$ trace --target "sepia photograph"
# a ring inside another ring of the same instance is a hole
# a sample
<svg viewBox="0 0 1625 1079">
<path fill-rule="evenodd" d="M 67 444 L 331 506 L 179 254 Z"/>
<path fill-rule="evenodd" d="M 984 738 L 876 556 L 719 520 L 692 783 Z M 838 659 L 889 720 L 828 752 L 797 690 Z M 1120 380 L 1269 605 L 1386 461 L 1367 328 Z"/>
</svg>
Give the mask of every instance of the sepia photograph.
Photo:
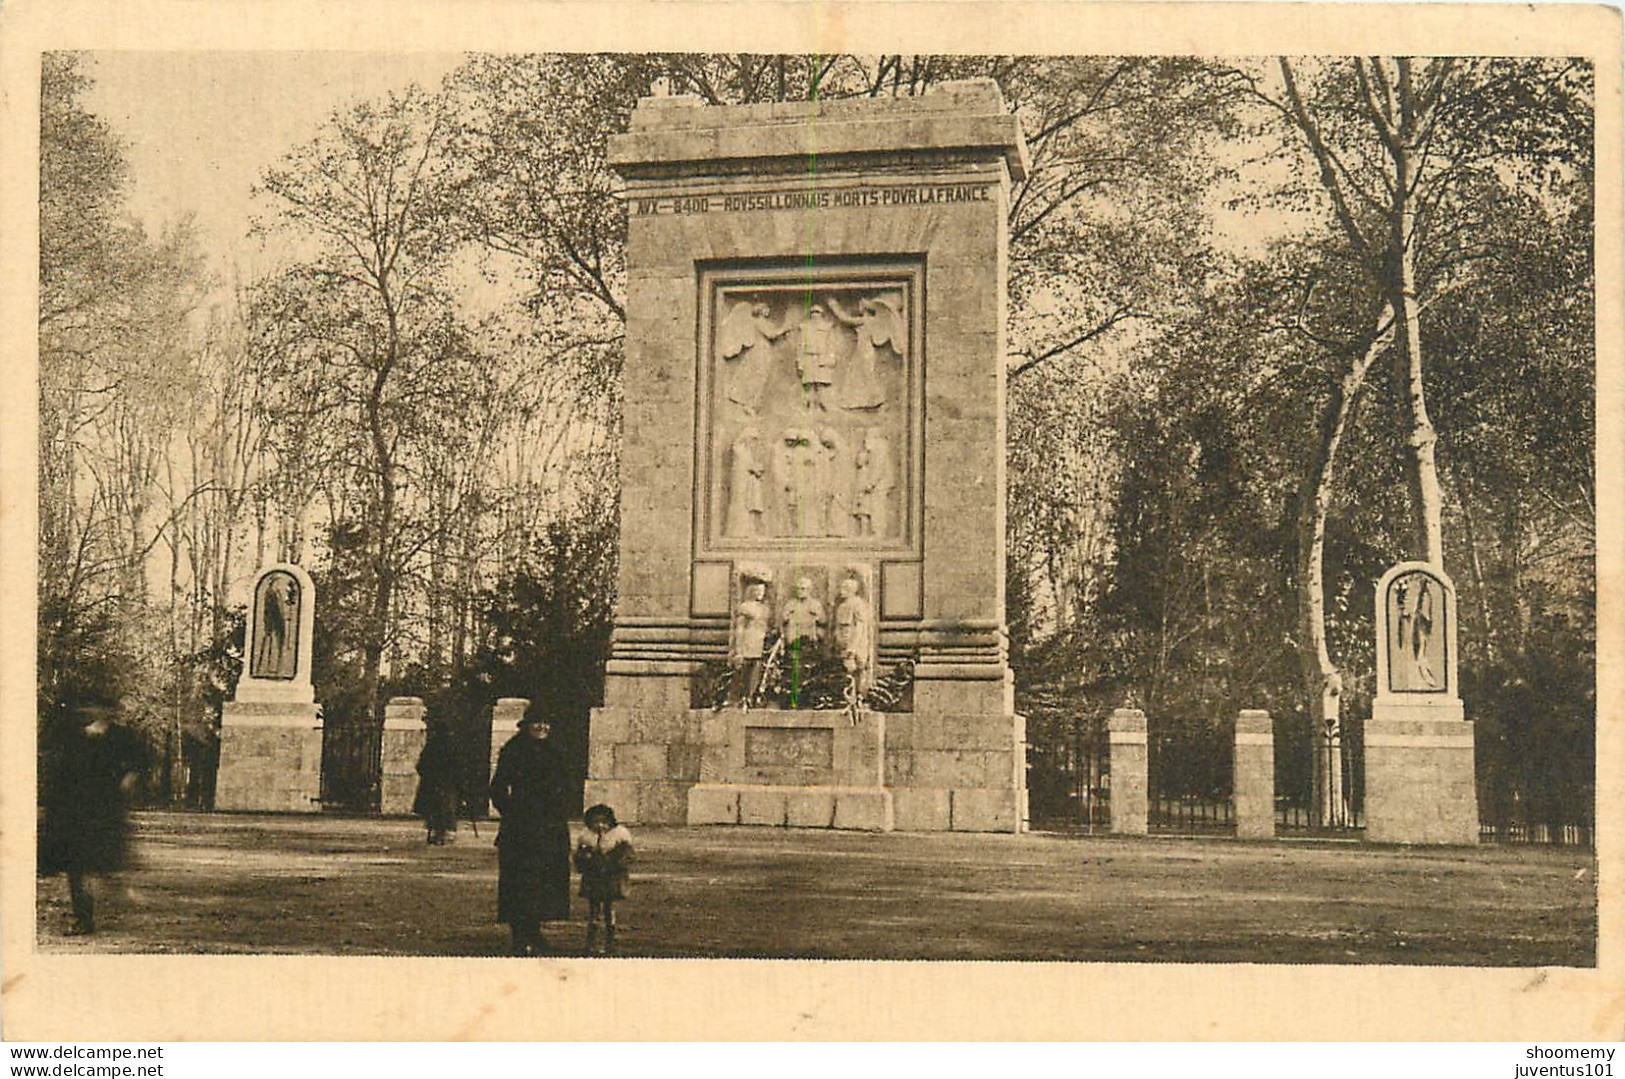
<svg viewBox="0 0 1625 1079">
<path fill-rule="evenodd" d="M 1606 767 L 1599 768 L 1599 468 L 1599 411 L 1599 250 L 1616 259 L 1619 219 L 1598 214 L 1598 157 L 1619 148 L 1617 42 L 1589 49 L 1180 48 L 1058 49 L 1027 29 L 1026 48 L 907 49 L 885 32 L 784 48 L 540 47 L 59 46 L 34 53 L 37 145 L 37 227 L 36 325 L 7 325 L 38 365 L 7 406 L 37 441 L 11 436 L 7 492 L 33 491 L 9 566 L 34 603 L 6 615 L 33 660 L 35 724 L 24 744 L 27 652 L 9 651 L 13 741 L 34 751 L 8 767 L 7 951 L 40 971 L 146 956 L 167 979 L 221 955 L 287 972 L 293 1000 L 333 969 L 373 985 L 455 968 L 459 983 L 618 986 L 646 971 L 792 986 L 877 972 L 1035 980 L 1222 977 L 1434 977 L 1594 994 L 1605 952 Z M 452 1038 L 462 1006 L 409 1036 Z M 17 794 L 33 780 L 32 844 Z"/>
</svg>

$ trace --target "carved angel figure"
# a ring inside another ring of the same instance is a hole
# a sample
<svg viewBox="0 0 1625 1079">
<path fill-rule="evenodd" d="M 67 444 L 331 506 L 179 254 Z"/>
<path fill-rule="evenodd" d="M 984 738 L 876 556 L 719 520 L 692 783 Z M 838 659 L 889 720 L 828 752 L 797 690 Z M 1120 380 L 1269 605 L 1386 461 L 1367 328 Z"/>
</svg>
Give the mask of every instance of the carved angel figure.
<svg viewBox="0 0 1625 1079">
<path fill-rule="evenodd" d="M 728 398 L 750 414 L 755 414 L 760 405 L 765 382 L 772 369 L 771 344 L 789 331 L 789 322 L 776 326 L 772 323 L 770 306 L 758 298 L 734 303 L 718 329 L 717 338 L 718 354 L 722 360 L 732 364 L 733 369 L 726 393 Z"/>
<path fill-rule="evenodd" d="M 832 295 L 829 308 L 838 321 L 856 330 L 856 344 L 842 377 L 839 404 L 847 410 L 871 411 L 880 408 L 886 400 L 877 372 L 878 362 L 883 352 L 901 361 L 906 359 L 907 329 L 895 300 L 884 296 L 861 298 L 856 314 L 844 310 Z"/>
<path fill-rule="evenodd" d="M 1398 614 L 1396 649 L 1390 653 L 1397 689 L 1438 689 L 1440 682 L 1432 663 L 1431 647 L 1434 625 L 1434 599 L 1428 578 L 1419 573 L 1396 584 L 1396 594 Z M 1416 592 L 1410 592 L 1414 580 Z"/>
</svg>

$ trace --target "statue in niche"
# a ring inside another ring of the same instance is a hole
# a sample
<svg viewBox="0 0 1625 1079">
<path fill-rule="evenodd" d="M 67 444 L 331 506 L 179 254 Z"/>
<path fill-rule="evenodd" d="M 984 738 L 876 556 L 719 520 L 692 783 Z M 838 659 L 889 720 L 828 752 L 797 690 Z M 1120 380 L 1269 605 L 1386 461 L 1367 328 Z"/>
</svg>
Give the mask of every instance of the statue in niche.
<svg viewBox="0 0 1625 1079">
<path fill-rule="evenodd" d="M 845 464 L 848 457 L 844 442 L 837 431 L 831 428 L 819 430 L 818 486 L 824 535 L 842 537 L 849 534 L 851 518 L 847 485 L 842 481 L 848 473 Z"/>
<path fill-rule="evenodd" d="M 833 637 L 836 652 L 852 682 L 857 700 L 869 689 L 874 639 L 872 610 L 866 598 L 862 594 L 862 585 L 856 573 L 850 572 L 841 578 L 838 588 L 839 597 L 835 611 Z"/>
<path fill-rule="evenodd" d="M 811 429 L 793 426 L 785 431 L 779 444 L 776 463 L 778 477 L 782 491 L 786 526 L 783 534 L 797 536 L 818 535 L 822 533 L 820 485 L 823 453 L 821 444 Z"/>
<path fill-rule="evenodd" d="M 767 466 L 758 446 L 759 432 L 755 426 L 746 426 L 729 447 L 729 465 L 728 500 L 724 534 L 730 536 L 760 536 L 766 533 L 765 471 Z"/>
<path fill-rule="evenodd" d="M 877 371 L 877 365 L 883 350 L 901 360 L 906 359 L 906 325 L 893 300 L 879 296 L 860 299 L 856 313 L 847 312 L 832 295 L 829 309 L 839 321 L 855 330 L 856 344 L 842 376 L 839 404 L 845 409 L 857 411 L 875 411 L 885 404 L 885 396 Z"/>
<path fill-rule="evenodd" d="M 260 580 L 251 672 L 251 677 L 286 680 L 295 678 L 299 612 L 299 584 L 288 572 L 269 572 Z"/>
<path fill-rule="evenodd" d="M 886 537 L 890 530 L 890 504 L 896 481 L 889 442 L 878 430 L 868 429 L 854 460 L 855 482 L 855 498 L 852 511 L 857 536 Z"/>
<path fill-rule="evenodd" d="M 767 635 L 771 627 L 771 610 L 766 600 L 767 582 L 763 574 L 747 573 L 742 576 L 742 594 L 735 611 L 734 621 L 733 648 L 730 655 L 730 665 L 744 673 L 744 700 L 748 706 L 758 693 L 763 675 L 764 655 Z"/>
<path fill-rule="evenodd" d="M 749 299 L 734 304 L 723 320 L 717 332 L 717 346 L 720 357 L 733 368 L 727 391 L 727 398 L 740 406 L 746 413 L 754 415 L 760 407 L 765 382 L 772 369 L 772 343 L 785 335 L 791 329 L 788 321 L 776 327 L 772 322 L 769 303 L 759 299 Z"/>
<path fill-rule="evenodd" d="M 844 329 L 831 314 L 829 301 L 812 303 L 800 330 L 800 345 L 797 356 L 797 369 L 809 409 L 827 411 L 830 406 L 827 397 L 830 393 L 836 369 L 850 346 L 846 340 Z"/>
<path fill-rule="evenodd" d="M 781 634 L 786 647 L 794 648 L 803 654 L 811 648 L 816 648 L 823 641 L 826 618 L 823 605 L 812 593 L 812 583 L 810 578 L 804 576 L 797 579 L 790 598 L 781 617 Z"/>
<path fill-rule="evenodd" d="M 1395 689 L 1430 690 L 1442 688 L 1433 660 L 1432 650 L 1436 612 L 1433 583 L 1425 574 L 1414 573 L 1395 581 L 1393 586 L 1397 615 L 1395 619 L 1396 634 L 1390 653 L 1390 682 Z"/>
</svg>

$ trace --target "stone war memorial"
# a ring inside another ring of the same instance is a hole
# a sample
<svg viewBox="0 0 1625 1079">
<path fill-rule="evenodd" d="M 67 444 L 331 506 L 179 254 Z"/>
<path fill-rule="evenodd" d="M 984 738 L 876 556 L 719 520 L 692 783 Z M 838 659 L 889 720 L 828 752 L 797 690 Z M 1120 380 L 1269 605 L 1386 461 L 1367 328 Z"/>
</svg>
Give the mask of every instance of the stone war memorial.
<svg viewBox="0 0 1625 1079">
<path fill-rule="evenodd" d="M 1474 733 L 1459 696 L 1456 589 L 1441 569 L 1422 562 L 1405 562 L 1390 568 L 1378 582 L 1376 591 L 1377 691 L 1365 729 L 1366 838 L 1372 841 L 1429 844 L 1476 844 L 1480 835 L 1474 763 Z"/>
<path fill-rule="evenodd" d="M 320 772 L 322 753 L 322 724 L 311 679 L 315 594 L 310 575 L 298 565 L 283 563 L 263 569 L 256 578 L 246 631 L 243 669 L 232 698 L 223 707 L 215 808 L 228 810 L 314 812 L 320 810 Z"/>
<path fill-rule="evenodd" d="M 1004 623 L 1005 494 L 1004 337 L 1009 185 L 1025 175 L 1026 153 L 1017 122 L 990 81 L 947 83 L 918 98 L 709 107 L 687 97 L 645 98 L 609 153 L 626 184 L 628 297 L 619 597 L 602 706 L 592 714 L 587 801 L 610 801 L 625 820 L 651 823 L 768 824 L 883 830 L 1021 831 L 1026 807 L 1023 719 L 1015 713 Z"/>
</svg>

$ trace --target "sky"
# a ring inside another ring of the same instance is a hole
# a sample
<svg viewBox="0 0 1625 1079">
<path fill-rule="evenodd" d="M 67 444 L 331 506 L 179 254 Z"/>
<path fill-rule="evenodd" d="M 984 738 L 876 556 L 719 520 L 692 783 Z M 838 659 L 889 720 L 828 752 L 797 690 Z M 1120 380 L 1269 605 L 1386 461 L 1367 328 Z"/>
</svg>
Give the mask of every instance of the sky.
<svg viewBox="0 0 1625 1079">
<path fill-rule="evenodd" d="M 130 170 L 129 208 L 155 234 L 188 212 L 194 212 L 202 246 L 217 273 L 249 279 L 270 260 L 256 257 L 257 245 L 244 239 L 256 207 L 250 192 L 266 168 L 315 135 L 336 109 L 416 83 L 432 90 L 466 58 L 463 53 L 275 51 L 99 51 L 90 54 L 93 85 L 84 98 L 86 108 L 106 121 L 125 143 Z M 1215 223 L 1221 245 L 1253 253 L 1283 225 L 1214 205 Z"/>
<path fill-rule="evenodd" d="M 252 246 L 244 240 L 254 206 L 249 193 L 266 167 L 276 164 L 285 153 L 313 137 L 331 114 L 353 101 L 378 96 L 417 82 L 432 90 L 464 59 L 463 54 L 437 53 L 103 51 L 94 53 L 88 70 L 95 82 L 84 98 L 85 107 L 108 123 L 125 144 L 130 173 L 129 208 L 154 234 L 189 211 L 195 213 L 202 247 L 220 272 L 238 266 L 247 276 L 253 268 Z"/>
</svg>

